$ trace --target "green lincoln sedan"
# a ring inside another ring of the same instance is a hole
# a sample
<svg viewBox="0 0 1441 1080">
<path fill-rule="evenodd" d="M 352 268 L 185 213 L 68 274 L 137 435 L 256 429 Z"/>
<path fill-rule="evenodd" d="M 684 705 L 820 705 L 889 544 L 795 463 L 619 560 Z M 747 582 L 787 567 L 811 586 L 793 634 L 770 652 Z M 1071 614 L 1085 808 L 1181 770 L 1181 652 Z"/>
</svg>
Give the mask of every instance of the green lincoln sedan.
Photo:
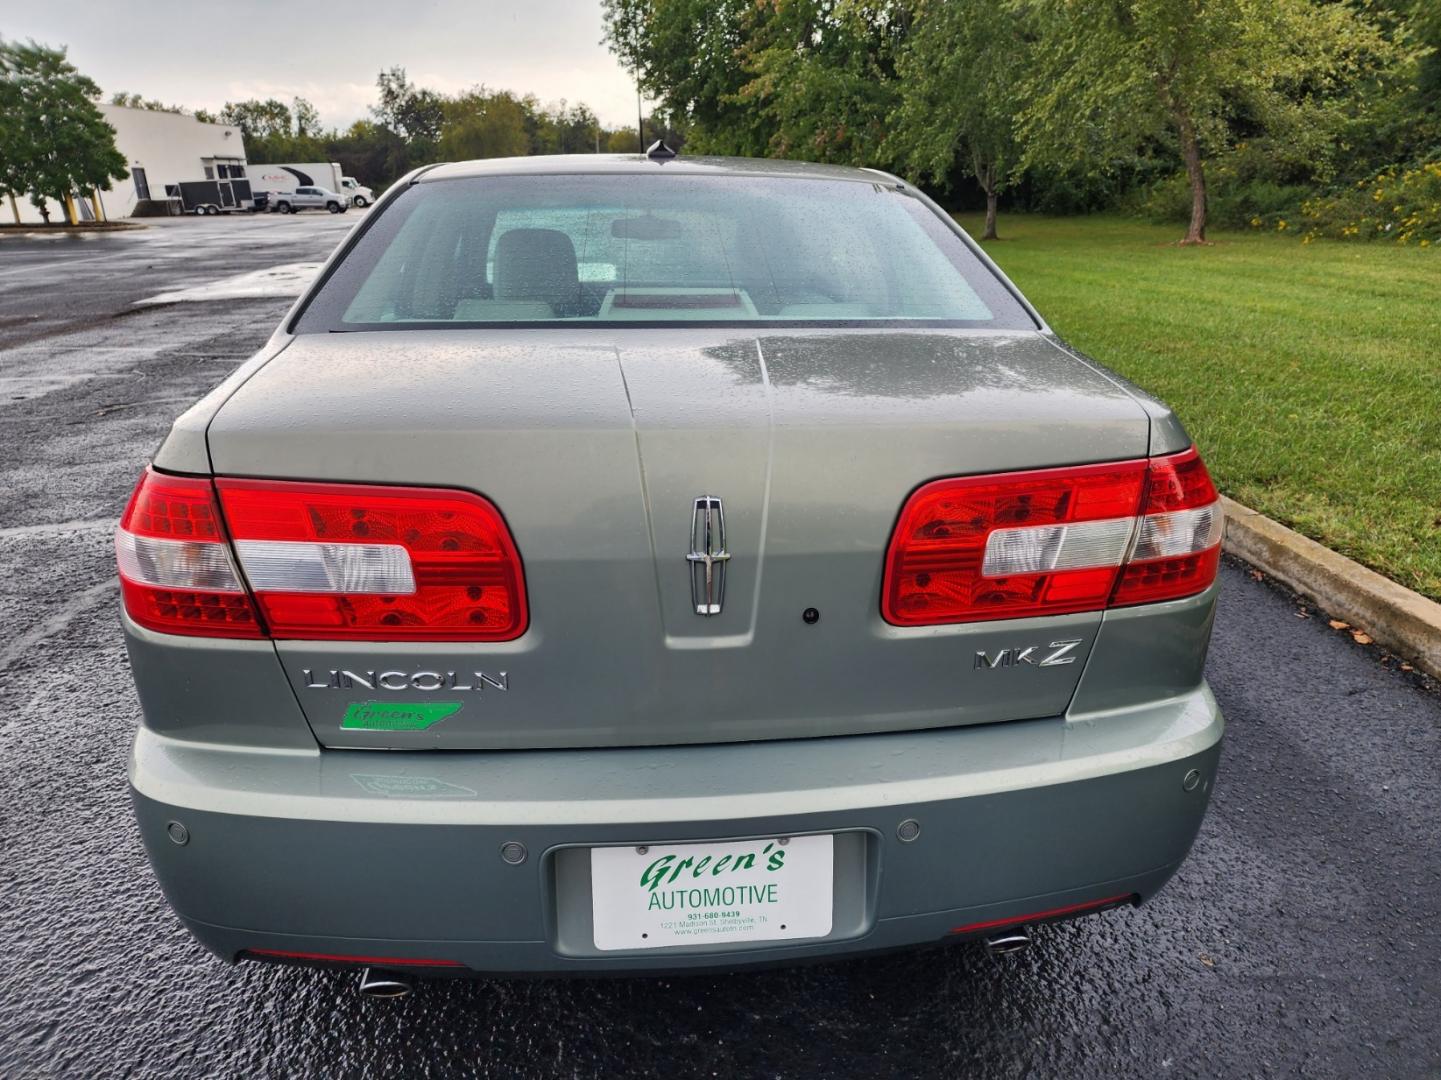
<svg viewBox="0 0 1441 1080">
<path fill-rule="evenodd" d="M 796 963 L 943 941 L 982 940 L 996 953 L 1025 947 L 1033 924 L 1148 902 L 1179 867 L 1201 825 L 1216 773 L 1224 722 L 1204 679 L 1223 524 L 1217 490 L 1173 412 L 1061 341 L 971 239 L 920 191 L 883 171 L 676 155 L 659 144 L 644 155 L 527 158 L 435 165 L 405 176 L 355 226 L 261 351 L 179 419 L 142 474 L 115 536 L 126 636 L 143 714 L 128 772 L 137 816 L 158 881 L 185 927 L 221 959 L 354 966 L 366 994 L 405 994 L 420 976 L 495 973 L 634 974 Z"/>
</svg>

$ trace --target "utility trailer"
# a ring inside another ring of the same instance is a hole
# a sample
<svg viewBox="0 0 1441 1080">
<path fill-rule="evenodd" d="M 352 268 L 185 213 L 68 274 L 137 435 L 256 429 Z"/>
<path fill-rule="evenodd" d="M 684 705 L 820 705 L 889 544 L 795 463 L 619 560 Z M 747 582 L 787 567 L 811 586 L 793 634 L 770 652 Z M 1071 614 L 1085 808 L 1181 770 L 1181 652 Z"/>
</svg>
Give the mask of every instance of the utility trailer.
<svg viewBox="0 0 1441 1080">
<path fill-rule="evenodd" d="M 200 215 L 210 215 L 233 211 L 253 212 L 255 207 L 250 182 L 244 179 L 183 181 L 166 187 L 167 196 L 179 199 L 185 212 Z"/>
</svg>

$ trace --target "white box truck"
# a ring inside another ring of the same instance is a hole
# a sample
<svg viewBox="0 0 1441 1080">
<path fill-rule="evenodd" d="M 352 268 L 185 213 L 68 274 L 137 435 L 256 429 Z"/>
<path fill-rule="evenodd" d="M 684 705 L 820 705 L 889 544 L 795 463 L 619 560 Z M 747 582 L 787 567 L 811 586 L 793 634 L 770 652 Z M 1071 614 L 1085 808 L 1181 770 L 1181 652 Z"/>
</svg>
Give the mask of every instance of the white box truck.
<svg viewBox="0 0 1441 1080">
<path fill-rule="evenodd" d="M 276 203 L 275 195 L 290 194 L 298 187 L 320 187 L 344 196 L 349 205 L 365 207 L 375 200 L 371 189 L 361 185 L 353 178 L 343 175 L 341 166 L 334 162 L 256 164 L 251 161 L 246 169 L 252 188 L 257 193 L 270 193 L 269 205 L 273 207 Z"/>
</svg>

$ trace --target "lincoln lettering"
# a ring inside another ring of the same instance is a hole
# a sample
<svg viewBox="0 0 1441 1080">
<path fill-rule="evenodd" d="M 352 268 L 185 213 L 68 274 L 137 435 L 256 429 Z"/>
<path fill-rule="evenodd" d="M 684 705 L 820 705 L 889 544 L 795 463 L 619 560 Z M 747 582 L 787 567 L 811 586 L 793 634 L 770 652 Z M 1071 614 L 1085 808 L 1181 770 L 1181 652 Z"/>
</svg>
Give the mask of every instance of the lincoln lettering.
<svg viewBox="0 0 1441 1080">
<path fill-rule="evenodd" d="M 399 691 L 467 691 L 480 692 L 485 689 L 508 691 L 508 673 L 503 671 L 493 674 L 478 671 L 467 674 L 427 670 L 411 672 L 396 670 L 383 671 L 331 669 L 317 678 L 314 669 L 302 669 L 307 689 L 347 690 L 357 688 Z"/>
</svg>

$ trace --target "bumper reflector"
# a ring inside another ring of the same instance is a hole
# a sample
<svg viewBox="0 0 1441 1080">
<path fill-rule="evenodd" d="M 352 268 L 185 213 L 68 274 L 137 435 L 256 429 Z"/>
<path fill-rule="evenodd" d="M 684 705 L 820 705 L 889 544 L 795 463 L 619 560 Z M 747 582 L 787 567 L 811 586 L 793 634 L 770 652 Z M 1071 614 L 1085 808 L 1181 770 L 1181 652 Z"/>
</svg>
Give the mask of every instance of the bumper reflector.
<svg viewBox="0 0 1441 1080">
<path fill-rule="evenodd" d="M 1134 903 L 1138 898 L 1136 894 L 1131 893 L 1020 915 L 968 924 L 952 929 L 947 933 L 953 935 L 977 932 L 1004 927 L 1016 926 L 1095 911 L 1125 903 Z"/>
<path fill-rule="evenodd" d="M 459 961 L 428 958 L 406 958 L 316 953 L 283 950 L 261 949 L 248 949 L 242 954 L 275 959 L 303 961 L 322 963 L 337 963 L 384 967 L 447 967 L 460 968 L 466 966 Z"/>
</svg>

